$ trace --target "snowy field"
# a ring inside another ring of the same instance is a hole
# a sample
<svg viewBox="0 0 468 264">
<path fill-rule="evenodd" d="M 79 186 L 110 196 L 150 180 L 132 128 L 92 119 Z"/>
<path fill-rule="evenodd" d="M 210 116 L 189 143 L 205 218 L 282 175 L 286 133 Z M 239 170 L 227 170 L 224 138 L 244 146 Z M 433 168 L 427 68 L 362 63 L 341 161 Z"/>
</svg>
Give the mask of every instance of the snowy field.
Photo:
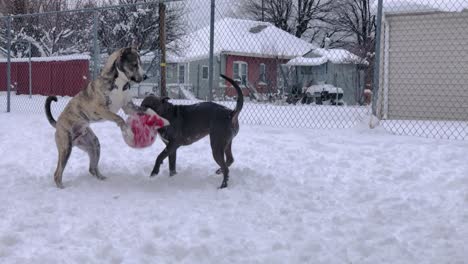
<svg viewBox="0 0 468 264">
<path fill-rule="evenodd" d="M 54 131 L 41 111 L 35 114 L 19 111 L 8 114 L 0 112 L 0 263 L 466 263 L 468 256 L 468 142 L 427 139 L 392 135 L 381 128 L 370 130 L 364 124 L 348 129 L 328 129 L 324 130 L 273 128 L 262 125 L 243 125 L 233 144 L 233 152 L 236 160 L 231 169 L 230 187 L 223 190 L 217 190 L 222 178 L 214 173 L 216 167 L 206 138 L 188 147 L 182 147 L 178 153 L 178 176 L 168 177 L 167 161 L 163 164 L 161 174 L 152 179 L 148 178 L 156 156 L 164 148 L 160 140 L 146 150 L 133 150 L 126 146 L 116 126 L 110 122 L 92 125 L 101 142 L 102 152 L 100 167 L 107 180 L 99 182 L 87 173 L 88 158 L 84 152 L 74 149 L 64 174 L 65 190 L 55 188 L 52 175 L 56 166 L 57 154 L 53 138 Z"/>
</svg>

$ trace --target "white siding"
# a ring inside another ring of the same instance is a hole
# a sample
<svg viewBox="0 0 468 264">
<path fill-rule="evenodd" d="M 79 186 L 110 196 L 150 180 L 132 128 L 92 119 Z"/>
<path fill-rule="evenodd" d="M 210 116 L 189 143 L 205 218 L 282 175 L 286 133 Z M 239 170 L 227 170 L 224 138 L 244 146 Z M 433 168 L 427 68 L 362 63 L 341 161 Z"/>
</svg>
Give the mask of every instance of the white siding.
<svg viewBox="0 0 468 264">
<path fill-rule="evenodd" d="M 380 91 L 388 97 L 382 100 L 388 102 L 388 119 L 456 120 L 468 120 L 468 12 L 460 13 L 441 13 L 397 15 L 386 17 L 387 28 L 389 37 L 388 41 L 382 41 L 389 46 L 382 45 L 381 58 L 385 58 L 384 51 L 388 51 L 388 61 L 382 63 L 381 66 L 389 65 L 382 68 L 381 77 L 387 74 L 389 79 L 380 78 L 381 87 L 387 87 L 388 91 Z M 383 85 L 384 79 L 388 82 Z"/>
</svg>

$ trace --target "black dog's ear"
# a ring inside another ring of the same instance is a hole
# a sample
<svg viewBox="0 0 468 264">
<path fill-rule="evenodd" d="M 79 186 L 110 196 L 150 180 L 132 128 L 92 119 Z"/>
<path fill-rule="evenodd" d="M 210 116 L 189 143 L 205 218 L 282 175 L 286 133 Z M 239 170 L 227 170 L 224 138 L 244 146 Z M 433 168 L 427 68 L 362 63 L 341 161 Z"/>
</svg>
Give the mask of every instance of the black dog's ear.
<svg viewBox="0 0 468 264">
<path fill-rule="evenodd" d="M 163 103 L 167 103 L 170 99 L 169 97 L 163 97 L 162 100 Z"/>
</svg>

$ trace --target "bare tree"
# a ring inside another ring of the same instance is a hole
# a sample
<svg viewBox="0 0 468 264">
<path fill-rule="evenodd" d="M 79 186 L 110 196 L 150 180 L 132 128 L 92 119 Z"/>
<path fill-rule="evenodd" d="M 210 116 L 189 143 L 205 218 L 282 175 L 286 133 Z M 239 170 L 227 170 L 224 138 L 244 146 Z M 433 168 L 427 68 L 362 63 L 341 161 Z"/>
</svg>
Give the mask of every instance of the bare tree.
<svg viewBox="0 0 468 264">
<path fill-rule="evenodd" d="M 281 29 L 288 32 L 292 33 L 294 30 L 292 15 L 293 11 L 293 0 L 244 0 L 241 5 L 240 8 L 245 15 L 252 19 L 260 21 L 269 22 Z"/>
<path fill-rule="evenodd" d="M 333 16 L 328 22 L 330 27 L 334 29 L 340 36 L 339 44 L 354 53 L 364 58 L 371 56 L 374 51 L 374 47 L 376 23 L 376 17 L 370 8 L 371 0 L 336 0 L 333 10 Z"/>
<path fill-rule="evenodd" d="M 241 12 L 251 19 L 268 22 L 294 35 L 299 38 L 304 38 L 311 42 L 315 41 L 324 35 L 322 28 L 323 22 L 326 22 L 329 14 L 332 8 L 332 1 L 328 0 L 245 0 L 241 3 L 240 8 Z"/>
<path fill-rule="evenodd" d="M 301 38 L 303 34 L 312 29 L 316 28 L 317 26 L 316 22 L 326 22 L 329 14 L 332 9 L 332 2 L 327 0 L 297 0 L 297 9 L 296 26 L 295 37 Z"/>
<path fill-rule="evenodd" d="M 361 66 L 365 73 L 365 86 L 370 88 L 372 87 L 373 73 L 373 68 L 375 56 L 375 42 L 376 20 L 376 15 L 371 8 L 371 4 L 374 0 L 336 0 L 332 18 L 328 22 L 330 27 L 336 31 L 339 38 L 336 42 L 336 45 L 340 46 L 365 59 L 369 63 L 366 65 L 362 64 Z"/>
</svg>

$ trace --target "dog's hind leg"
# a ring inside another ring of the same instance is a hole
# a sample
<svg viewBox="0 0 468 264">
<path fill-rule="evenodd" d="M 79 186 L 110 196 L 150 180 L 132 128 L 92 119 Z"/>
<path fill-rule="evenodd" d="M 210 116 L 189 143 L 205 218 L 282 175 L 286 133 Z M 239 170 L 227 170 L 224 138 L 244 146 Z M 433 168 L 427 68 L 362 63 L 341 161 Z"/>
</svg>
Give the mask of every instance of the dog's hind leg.
<svg viewBox="0 0 468 264">
<path fill-rule="evenodd" d="M 222 183 L 219 188 L 221 189 L 227 187 L 227 185 L 229 178 L 229 169 L 226 163 L 224 155 L 224 151 L 227 144 L 223 140 L 215 139 L 215 137 L 211 136 L 210 137 L 211 145 L 213 157 L 216 162 L 220 167 L 220 169 L 223 174 L 223 179 Z"/>
<path fill-rule="evenodd" d="M 57 129 L 55 134 L 55 138 L 59 155 L 58 160 L 57 166 L 56 170 L 54 174 L 54 180 L 58 188 L 64 188 L 62 181 L 62 177 L 64 169 L 67 163 L 71 153 L 72 149 L 72 141 L 70 133 L 68 131 Z"/>
<path fill-rule="evenodd" d="M 90 174 L 101 180 L 107 179 L 99 172 L 98 165 L 100 157 L 100 145 L 99 141 L 97 137 L 92 130 L 88 127 L 82 135 L 75 139 L 75 145 L 84 151 L 88 154 L 90 160 L 89 169 Z"/>
<path fill-rule="evenodd" d="M 234 160 L 232 152 L 232 141 L 230 141 L 226 146 L 224 152 L 226 159 L 226 163 L 227 167 L 229 167 L 233 164 Z M 216 174 L 222 174 L 222 170 L 220 167 L 216 172 Z"/>
</svg>

